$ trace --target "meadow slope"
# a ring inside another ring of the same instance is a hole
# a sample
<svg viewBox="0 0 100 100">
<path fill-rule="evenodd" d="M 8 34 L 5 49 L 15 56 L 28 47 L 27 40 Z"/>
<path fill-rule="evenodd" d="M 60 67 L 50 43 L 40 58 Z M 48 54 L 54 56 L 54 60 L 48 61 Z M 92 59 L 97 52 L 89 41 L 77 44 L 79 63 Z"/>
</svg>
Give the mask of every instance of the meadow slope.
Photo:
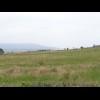
<svg viewBox="0 0 100 100">
<path fill-rule="evenodd" d="M 23 53 L 18 53 L 6 54 L 0 55 L 0 86 L 8 87 L 11 86 L 34 86 L 32 87 L 38 86 L 47 87 L 45 86 L 56 87 L 63 87 L 68 86 L 66 87 L 73 86 L 77 87 L 84 86 L 100 86 L 100 49 L 99 47 L 97 48 L 93 48 L 81 49 L 73 50 L 55 51 L 43 51 L 39 52 Z"/>
</svg>

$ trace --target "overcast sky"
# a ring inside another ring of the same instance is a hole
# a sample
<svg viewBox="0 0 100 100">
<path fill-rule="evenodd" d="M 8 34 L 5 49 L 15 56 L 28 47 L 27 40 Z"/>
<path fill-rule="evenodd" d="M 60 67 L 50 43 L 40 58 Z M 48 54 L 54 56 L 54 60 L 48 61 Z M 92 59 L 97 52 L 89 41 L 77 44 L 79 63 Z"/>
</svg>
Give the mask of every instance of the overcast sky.
<svg viewBox="0 0 100 100">
<path fill-rule="evenodd" d="M 94 44 L 100 45 L 100 12 L 0 12 L 0 43 L 33 43 L 42 45 L 47 46 L 65 48 L 70 48 L 84 46 L 84 47 L 91 46 Z"/>
</svg>

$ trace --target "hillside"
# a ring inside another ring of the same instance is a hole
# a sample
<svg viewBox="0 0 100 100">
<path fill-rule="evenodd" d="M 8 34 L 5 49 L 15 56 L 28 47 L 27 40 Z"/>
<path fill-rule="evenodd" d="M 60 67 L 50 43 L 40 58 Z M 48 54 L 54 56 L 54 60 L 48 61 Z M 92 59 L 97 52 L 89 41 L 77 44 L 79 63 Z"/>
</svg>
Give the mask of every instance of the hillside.
<svg viewBox="0 0 100 100">
<path fill-rule="evenodd" d="M 26 43 L 18 43 L 20 44 L 16 43 L 2 43 L 1 45 L 0 43 L 0 48 L 4 49 L 5 52 L 10 52 L 11 51 L 15 52 L 28 51 L 32 51 L 45 49 L 48 50 L 48 49 L 55 50 L 59 48 L 53 47 L 49 47 L 36 44 Z"/>
<path fill-rule="evenodd" d="M 45 86 L 43 87 L 50 86 L 57 87 L 64 86 L 62 87 L 69 86 L 77 86 L 75 87 L 84 86 L 100 86 L 100 48 L 98 47 L 94 48 L 91 48 L 75 50 L 55 51 L 57 52 L 46 51 L 26 53 L 22 53 L 8 54 L 0 55 L 0 86 Z"/>
</svg>

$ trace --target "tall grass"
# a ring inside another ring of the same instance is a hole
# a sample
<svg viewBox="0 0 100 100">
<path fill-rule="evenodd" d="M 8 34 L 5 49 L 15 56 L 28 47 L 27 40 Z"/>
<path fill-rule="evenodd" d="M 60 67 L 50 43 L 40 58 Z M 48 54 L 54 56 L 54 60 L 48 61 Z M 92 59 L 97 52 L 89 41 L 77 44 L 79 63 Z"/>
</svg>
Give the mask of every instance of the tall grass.
<svg viewBox="0 0 100 100">
<path fill-rule="evenodd" d="M 55 87 L 64 86 L 62 87 L 67 86 L 100 86 L 100 48 L 88 48 L 90 49 L 72 50 L 51 52 L 49 51 L 38 52 L 24 53 L 6 54 L 0 55 L 0 86 L 45 86 Z"/>
</svg>

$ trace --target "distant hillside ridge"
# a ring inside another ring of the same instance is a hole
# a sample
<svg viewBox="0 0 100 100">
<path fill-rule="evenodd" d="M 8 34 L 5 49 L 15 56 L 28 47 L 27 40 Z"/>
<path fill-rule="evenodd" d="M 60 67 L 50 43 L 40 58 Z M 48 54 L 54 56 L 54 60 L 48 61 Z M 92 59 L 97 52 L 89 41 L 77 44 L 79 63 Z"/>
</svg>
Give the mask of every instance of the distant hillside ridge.
<svg viewBox="0 0 100 100">
<path fill-rule="evenodd" d="M 24 43 L 0 43 L 0 48 L 1 48 L 6 52 L 10 52 L 11 51 L 15 52 L 19 51 L 17 52 L 22 51 L 29 51 L 42 50 L 47 50 L 51 49 L 52 50 L 56 50 L 60 48 L 53 47 L 43 46 L 38 44 Z"/>
</svg>

